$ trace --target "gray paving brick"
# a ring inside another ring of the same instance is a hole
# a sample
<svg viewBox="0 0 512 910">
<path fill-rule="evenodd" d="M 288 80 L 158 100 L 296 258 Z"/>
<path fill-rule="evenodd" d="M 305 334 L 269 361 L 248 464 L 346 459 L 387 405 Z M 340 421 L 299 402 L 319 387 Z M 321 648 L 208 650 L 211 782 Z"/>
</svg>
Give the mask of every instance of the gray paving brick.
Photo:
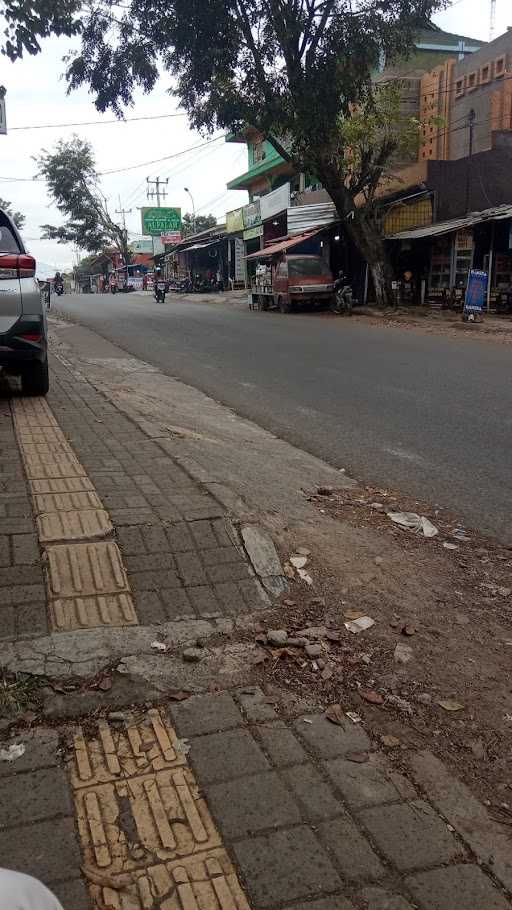
<svg viewBox="0 0 512 910">
<path fill-rule="evenodd" d="M 448 830 L 446 825 L 426 802 L 419 800 L 406 804 L 398 804 L 363 810 L 360 814 L 360 818 L 381 851 L 401 872 L 446 863 L 462 855 L 462 848 Z"/>
<path fill-rule="evenodd" d="M 331 787 L 325 782 L 316 768 L 310 764 L 304 764 L 281 771 L 281 777 L 292 791 L 301 804 L 306 817 L 313 821 L 332 818 L 340 814 L 346 814 L 343 806 Z"/>
<path fill-rule="evenodd" d="M 180 553 L 194 550 L 195 545 L 190 532 L 189 527 L 184 521 L 176 524 L 166 526 L 165 532 L 169 542 L 170 548 L 173 553 Z"/>
<path fill-rule="evenodd" d="M 26 533 L 33 533 L 34 528 L 33 518 L 7 518 L 2 520 L 1 529 L 3 534 L 12 535 Z"/>
<path fill-rule="evenodd" d="M 15 611 L 13 607 L 4 605 L 0 596 L 0 640 L 7 640 L 15 638 L 17 634 L 15 618 Z"/>
<path fill-rule="evenodd" d="M 17 567 L 4 568 L 0 569 L 0 587 L 18 585 L 34 585 L 41 584 L 43 580 L 42 569 L 38 566 L 15 566 Z"/>
<path fill-rule="evenodd" d="M 28 500 L 23 499 L 16 502 L 8 502 L 2 505 L 5 508 L 7 517 L 12 518 L 20 517 L 21 518 L 32 518 L 33 515 L 31 506 Z"/>
<path fill-rule="evenodd" d="M 244 556 L 233 546 L 227 547 L 215 547 L 201 552 L 201 557 L 204 565 L 208 567 L 213 566 L 231 564 L 245 564 Z"/>
<path fill-rule="evenodd" d="M 175 588 L 173 589 L 164 589 L 160 591 L 160 596 L 164 606 L 167 620 L 178 619 L 189 617 L 194 615 L 194 610 L 190 602 L 187 591 L 181 588 Z"/>
<path fill-rule="evenodd" d="M 309 828 L 302 826 L 286 831 L 279 831 L 263 836 L 248 838 L 234 845 L 233 849 L 249 892 L 250 899 L 254 906 L 265 908 L 285 902 L 308 898 L 320 893 L 327 894 L 341 889 L 341 881 L 330 859 Z M 315 910 L 328 910 L 323 908 L 312 905 Z M 346 910 L 341 903 L 338 910 Z"/>
<path fill-rule="evenodd" d="M 140 530 L 148 553 L 153 554 L 167 554 L 170 549 L 169 543 L 164 528 L 156 526 L 152 527 L 144 527 Z"/>
<path fill-rule="evenodd" d="M 237 698 L 249 723 L 262 723 L 275 720 L 276 716 L 275 709 L 272 704 L 266 702 L 264 692 L 258 687 L 254 687 L 254 691 L 247 691 L 241 690 L 237 692 Z"/>
<path fill-rule="evenodd" d="M 158 522 L 158 519 L 154 512 L 148 509 L 143 510 L 139 509 L 121 508 L 117 509 L 109 509 L 113 524 L 120 527 L 125 526 L 150 525 Z"/>
<path fill-rule="evenodd" d="M 201 784 L 223 782 L 233 778 L 270 770 L 270 766 L 263 753 L 248 731 L 243 729 L 234 729 L 204 736 L 194 739 L 191 746 L 190 758 L 193 766 L 197 772 Z"/>
<path fill-rule="evenodd" d="M 383 768 L 379 767 L 381 763 L 381 758 L 373 754 L 368 762 L 359 764 L 342 759 L 336 759 L 324 763 L 325 770 L 332 781 L 339 789 L 350 806 L 357 809 L 399 800 L 405 798 L 414 798 L 417 794 L 403 777 L 403 785 L 400 789 L 390 778 L 385 775 Z"/>
<path fill-rule="evenodd" d="M 12 536 L 13 559 L 14 565 L 36 565 L 40 562 L 41 556 L 39 548 L 38 540 L 36 532 L 31 534 L 17 534 Z"/>
<path fill-rule="evenodd" d="M 281 722 L 258 726 L 257 735 L 260 740 L 272 763 L 279 768 L 303 763 L 309 760 L 309 756 L 305 752 L 302 746 L 290 730 Z"/>
<path fill-rule="evenodd" d="M 9 539 L 8 535 L 0 535 L 0 566 L 2 567 L 9 566 L 11 562 Z"/>
<path fill-rule="evenodd" d="M 187 593 L 196 613 L 200 616 L 206 616 L 219 611 L 219 604 L 212 589 L 206 585 L 196 587 L 192 586 L 187 588 Z"/>
<path fill-rule="evenodd" d="M 262 830 L 296 824 L 301 820 L 298 806 L 285 788 L 276 772 L 267 772 L 249 777 L 244 777 L 224 783 L 207 786 L 206 791 L 208 804 L 222 832 L 227 839 L 239 838 Z"/>
<path fill-rule="evenodd" d="M 235 563 L 208 566 L 207 573 L 209 578 L 212 583 L 218 583 L 234 581 L 241 581 L 247 578 L 252 574 L 252 570 L 246 562 L 241 560 Z"/>
<path fill-rule="evenodd" d="M 15 829 L 0 829 L 0 865 L 35 876 L 51 887 L 53 882 L 61 880 L 66 876 L 79 875 L 81 860 L 73 818 L 62 818 L 28 825 L 23 825 Z M 70 910 L 74 910 L 71 905 Z"/>
<path fill-rule="evenodd" d="M 91 904 L 89 898 L 88 890 L 84 881 L 77 878 L 72 880 L 64 882 L 53 883 L 51 889 L 60 902 L 65 910 L 91 910 Z"/>
<path fill-rule="evenodd" d="M 337 866 L 345 879 L 350 881 L 367 880 L 377 880 L 385 876 L 386 871 L 367 840 L 360 832 L 348 814 L 322 823 L 318 826 L 318 836 L 334 857 Z"/>
<path fill-rule="evenodd" d="M 138 618 L 141 625 L 149 625 L 162 623 L 168 620 L 167 612 L 162 601 L 159 593 L 155 591 L 137 591 L 134 595 L 135 610 Z"/>
<path fill-rule="evenodd" d="M 243 725 L 243 718 L 232 697 L 226 693 L 198 696 L 189 699 L 181 704 L 172 706 L 170 710 L 178 732 L 180 736 L 188 737 L 221 731 Z"/>
<path fill-rule="evenodd" d="M 160 591 L 167 588 L 174 588 L 180 587 L 181 581 L 173 570 L 167 571 L 163 570 L 160 571 L 130 572 L 129 578 L 133 591 Z"/>
<path fill-rule="evenodd" d="M 495 888 L 493 884 L 476 865 L 458 865 L 422 873 L 409 877 L 405 883 L 412 893 L 421 910 L 510 910 L 510 904 L 503 894 Z"/>
<path fill-rule="evenodd" d="M 46 605 L 43 601 L 38 603 L 30 603 L 19 605 L 14 608 L 14 614 L 16 626 L 16 632 L 19 637 L 23 636 L 34 637 L 40 635 L 45 635 L 49 633 L 49 626 Z"/>
<path fill-rule="evenodd" d="M 237 539 L 236 534 L 228 518 L 223 517 L 214 519 L 211 522 L 211 526 L 219 545 L 223 547 L 232 545 Z"/>
<path fill-rule="evenodd" d="M 133 556 L 126 556 L 124 561 L 128 572 L 141 572 L 167 570 L 174 570 L 176 566 L 174 558 L 171 553 L 155 553 Z"/>
<path fill-rule="evenodd" d="M 209 583 L 203 567 L 197 554 L 190 552 L 185 553 L 176 554 L 176 560 L 179 574 L 185 586 L 197 586 Z"/>
<path fill-rule="evenodd" d="M 241 582 L 224 582 L 216 584 L 213 587 L 216 597 L 223 607 L 223 612 L 233 616 L 237 616 L 253 608 L 260 608 L 264 605 L 257 586 L 258 583 L 252 579 L 247 579 L 247 581 Z"/>
<path fill-rule="evenodd" d="M 3 605 L 10 605 L 15 606 L 30 603 L 38 603 L 44 605 L 46 604 L 46 592 L 43 584 L 34 584 L 32 585 L 23 585 L 11 587 L 5 587 L 0 590 L 0 603 Z"/>
<path fill-rule="evenodd" d="M 302 717 L 295 722 L 294 727 L 299 736 L 317 757 L 328 759 L 346 755 L 348 752 L 366 750 L 370 748 L 370 741 L 364 730 L 358 725 L 352 723 L 348 717 L 343 727 L 329 722 L 323 715 L 315 714 L 305 718 L 312 723 L 306 723 Z"/>
<path fill-rule="evenodd" d="M 56 767 L 59 762 L 58 752 L 59 737 L 56 731 L 52 730 L 37 729 L 32 731 L 24 731 L 21 738 L 25 746 L 25 753 L 13 763 L 5 762 L 0 762 L 0 777 L 9 777 L 29 771 L 36 771 L 43 768 Z M 13 738 L 7 745 L 13 742 L 19 742 L 20 738 Z M 0 815 L 0 825 L 2 820 Z"/>
<path fill-rule="evenodd" d="M 73 811 L 66 779 L 63 771 L 59 768 L 50 768 L 24 774 L 19 774 L 2 779 L 0 786 L 1 824 L 5 827 L 38 821 L 58 815 L 69 815 Z"/>
<path fill-rule="evenodd" d="M 364 904 L 365 910 L 413 910 L 412 905 L 402 896 L 383 889 L 378 887 L 367 887 L 361 891 L 360 896 Z"/>
<path fill-rule="evenodd" d="M 145 554 L 147 552 L 144 540 L 142 536 L 142 529 L 138 527 L 121 527 L 116 530 L 117 540 L 124 556 Z"/>
<path fill-rule="evenodd" d="M 190 531 L 196 544 L 199 549 L 218 548 L 220 544 L 210 521 L 206 520 L 198 520 L 190 523 Z"/>
</svg>

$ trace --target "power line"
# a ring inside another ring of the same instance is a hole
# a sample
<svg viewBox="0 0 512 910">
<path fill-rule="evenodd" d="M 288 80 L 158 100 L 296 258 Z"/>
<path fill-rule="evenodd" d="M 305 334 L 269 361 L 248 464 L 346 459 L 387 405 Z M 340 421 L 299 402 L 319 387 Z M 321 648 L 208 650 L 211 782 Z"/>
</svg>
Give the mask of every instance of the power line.
<svg viewBox="0 0 512 910">
<path fill-rule="evenodd" d="M 108 120 L 101 120 L 52 124 L 37 124 L 9 127 L 9 132 L 15 131 L 59 128 L 116 124 L 120 125 L 126 123 L 181 117 L 185 117 L 188 115 L 185 112 L 181 113 L 175 113 L 156 115 L 150 115 L 138 117 L 115 118 Z"/>
</svg>

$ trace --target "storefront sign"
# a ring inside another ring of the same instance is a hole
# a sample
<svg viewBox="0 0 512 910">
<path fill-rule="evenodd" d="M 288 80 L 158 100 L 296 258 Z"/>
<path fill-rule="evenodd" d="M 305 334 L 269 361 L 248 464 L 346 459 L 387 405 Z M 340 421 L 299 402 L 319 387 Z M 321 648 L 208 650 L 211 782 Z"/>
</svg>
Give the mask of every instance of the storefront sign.
<svg viewBox="0 0 512 910">
<path fill-rule="evenodd" d="M 165 245 L 176 245 L 181 242 L 182 236 L 180 231 L 169 231 L 161 234 L 161 242 Z"/>
<path fill-rule="evenodd" d="M 133 253 L 140 254 L 153 254 L 153 242 L 152 238 L 142 239 L 143 240 L 132 241 L 130 245 Z"/>
<path fill-rule="evenodd" d="M 263 232 L 263 228 L 262 224 L 244 231 L 243 236 L 244 241 L 258 238 L 262 236 Z"/>
<path fill-rule="evenodd" d="M 470 270 L 468 280 L 464 309 L 464 313 L 471 313 L 482 314 L 486 308 L 488 273 L 484 271 L 476 270 Z"/>
<path fill-rule="evenodd" d="M 141 209 L 141 213 L 142 233 L 160 237 L 163 233 L 181 231 L 182 224 L 181 215 L 181 208 L 177 207 L 146 207 Z"/>
<path fill-rule="evenodd" d="M 260 200 L 254 202 L 247 205 L 243 208 L 243 217 L 245 230 L 251 228 L 261 223 Z"/>
<path fill-rule="evenodd" d="M 234 279 L 238 282 L 244 281 L 244 264 L 243 260 L 244 254 L 244 242 L 242 238 L 234 238 Z"/>
<path fill-rule="evenodd" d="M 290 205 L 290 186 L 288 182 L 286 184 L 260 198 L 260 209 L 262 222 L 278 214 L 286 210 Z"/>
<path fill-rule="evenodd" d="M 240 232 L 244 230 L 244 220 L 243 207 L 239 208 L 226 213 L 226 231 L 228 234 Z"/>
</svg>

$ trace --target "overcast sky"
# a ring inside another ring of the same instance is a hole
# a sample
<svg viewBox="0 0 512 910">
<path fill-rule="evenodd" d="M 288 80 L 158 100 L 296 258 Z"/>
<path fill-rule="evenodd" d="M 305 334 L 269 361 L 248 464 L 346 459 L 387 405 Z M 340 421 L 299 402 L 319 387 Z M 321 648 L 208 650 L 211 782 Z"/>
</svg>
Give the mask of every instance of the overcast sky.
<svg viewBox="0 0 512 910">
<path fill-rule="evenodd" d="M 26 244 L 37 258 L 53 267 L 65 268 L 73 262 L 72 248 L 40 239 L 40 225 L 45 222 L 58 223 L 59 218 L 46 193 L 44 183 L 31 182 L 35 172 L 33 158 L 43 148 L 50 149 L 58 138 L 70 138 L 74 132 L 93 143 L 99 172 L 141 165 L 135 169 L 103 176 L 103 188 L 112 210 L 119 208 L 118 195 L 124 207 L 133 211 L 127 216 L 127 225 L 134 238 L 140 231 L 140 214 L 137 208 L 146 204 L 146 176 L 169 178 L 166 203 L 181 206 L 184 212 L 191 208 L 184 186 L 191 190 L 198 213 L 212 213 L 221 218 L 229 209 L 245 203 L 247 194 L 239 191 L 226 192 L 226 182 L 246 169 L 245 146 L 227 144 L 221 139 L 206 147 L 157 164 L 145 163 L 168 157 L 203 142 L 204 138 L 189 129 L 186 116 L 136 122 L 106 124 L 114 115 L 99 115 L 85 89 L 66 96 L 66 85 L 61 76 L 63 70 L 62 57 L 71 45 L 68 39 L 51 39 L 43 44 L 43 53 L 12 64 L 2 57 L 0 80 L 7 88 L 7 110 L 8 134 L 0 137 L 2 153 L 0 172 L 0 195 L 26 214 L 27 221 L 24 231 Z M 443 28 L 482 40 L 488 40 L 490 0 L 456 0 L 448 10 L 436 16 L 435 22 Z M 177 104 L 165 91 L 168 82 L 164 77 L 150 96 L 138 96 L 135 108 L 127 112 L 128 118 L 177 113 Z M 497 0 L 497 36 L 512 24 L 512 11 L 507 12 L 511 0 Z M 100 120 L 104 122 L 93 126 L 20 130 L 16 127 Z M 4 178 L 27 178 L 22 182 Z"/>
</svg>

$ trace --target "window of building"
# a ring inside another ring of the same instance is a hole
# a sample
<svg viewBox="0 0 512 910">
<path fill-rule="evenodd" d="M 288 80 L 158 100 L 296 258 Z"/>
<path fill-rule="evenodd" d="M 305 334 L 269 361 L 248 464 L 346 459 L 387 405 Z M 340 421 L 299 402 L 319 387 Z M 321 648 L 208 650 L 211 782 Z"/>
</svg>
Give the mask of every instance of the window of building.
<svg viewBox="0 0 512 910">
<path fill-rule="evenodd" d="M 473 238 L 472 231 L 468 230 L 462 230 L 457 232 L 455 244 L 455 287 L 467 286 L 469 271 L 472 265 L 473 255 Z"/>
<path fill-rule="evenodd" d="M 480 72 L 480 84 L 488 84 L 491 80 L 492 71 L 492 67 L 490 63 L 481 67 Z"/>
<path fill-rule="evenodd" d="M 494 66 L 495 70 L 495 78 L 500 78 L 505 75 L 506 67 L 506 55 L 501 55 L 500 57 L 496 58 Z"/>
<path fill-rule="evenodd" d="M 450 285 L 452 249 L 452 238 L 448 235 L 437 239 L 433 243 L 431 262 L 430 287 L 433 290 L 449 289 Z"/>
<path fill-rule="evenodd" d="M 455 98 L 459 98 L 463 96 L 465 92 L 465 77 L 460 77 L 462 78 L 457 79 L 455 85 Z"/>
<path fill-rule="evenodd" d="M 478 86 L 478 71 L 474 71 L 469 73 L 467 79 L 467 91 L 470 92 L 475 90 Z"/>
</svg>

